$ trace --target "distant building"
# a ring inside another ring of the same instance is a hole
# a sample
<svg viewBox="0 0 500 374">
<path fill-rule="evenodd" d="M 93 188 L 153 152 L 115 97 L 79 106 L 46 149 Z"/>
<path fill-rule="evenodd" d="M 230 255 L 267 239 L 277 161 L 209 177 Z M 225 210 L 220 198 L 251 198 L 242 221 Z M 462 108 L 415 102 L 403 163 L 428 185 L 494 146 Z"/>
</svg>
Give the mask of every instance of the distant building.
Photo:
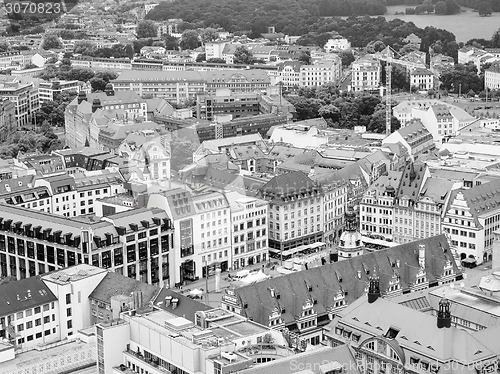
<svg viewBox="0 0 500 374">
<path fill-rule="evenodd" d="M 416 87 L 420 91 L 428 91 L 434 89 L 436 85 L 434 74 L 430 71 L 426 69 L 421 68 L 417 68 L 410 72 L 410 81 L 411 87 Z"/>
<path fill-rule="evenodd" d="M 351 81 L 350 90 L 355 92 L 370 91 L 375 91 L 379 89 L 381 80 L 381 66 L 379 61 L 369 56 L 366 56 L 353 62 L 351 69 Z"/>
<path fill-rule="evenodd" d="M 500 89 L 500 63 L 497 63 L 489 67 L 485 72 L 485 85 L 488 89 L 492 90 L 496 90 Z"/>
<path fill-rule="evenodd" d="M 329 39 L 325 45 L 324 48 L 327 53 L 337 52 L 342 51 L 348 50 L 351 48 L 351 44 L 346 38 L 338 37 L 340 38 Z"/>
<path fill-rule="evenodd" d="M 407 150 L 409 155 L 413 156 L 415 159 L 419 156 L 435 148 L 434 140 L 432 135 L 418 118 L 392 133 L 382 141 L 382 145 L 394 144 L 401 143 Z"/>
<path fill-rule="evenodd" d="M 22 83 L 15 78 L 4 76 L 0 79 L 0 98 L 6 98 L 16 105 L 16 112 L 15 117 L 18 128 L 25 126 L 30 125 L 34 119 L 35 113 L 40 109 L 39 95 L 38 91 L 33 83 Z"/>
<path fill-rule="evenodd" d="M 79 93 L 81 90 L 87 93 L 90 93 L 90 87 L 85 88 L 84 83 L 76 80 L 71 81 L 57 80 L 53 80 L 49 82 L 40 82 L 38 86 L 39 94 L 39 100 L 41 104 L 47 101 L 54 101 L 57 97 L 57 96 L 63 92 L 70 92 Z"/>
</svg>

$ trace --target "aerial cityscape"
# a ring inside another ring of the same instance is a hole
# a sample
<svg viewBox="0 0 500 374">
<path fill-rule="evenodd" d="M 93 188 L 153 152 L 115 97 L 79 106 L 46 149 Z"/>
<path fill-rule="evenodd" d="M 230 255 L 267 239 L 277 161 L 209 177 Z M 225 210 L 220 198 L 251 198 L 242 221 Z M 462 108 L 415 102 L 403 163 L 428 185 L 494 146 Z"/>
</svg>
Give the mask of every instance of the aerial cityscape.
<svg viewBox="0 0 500 374">
<path fill-rule="evenodd" d="M 413 374 L 496 373 L 500 371 L 500 69 L 500 1 L 496 0 L 130 0 L 3 0 L 0 4 L 0 374 Z"/>
</svg>

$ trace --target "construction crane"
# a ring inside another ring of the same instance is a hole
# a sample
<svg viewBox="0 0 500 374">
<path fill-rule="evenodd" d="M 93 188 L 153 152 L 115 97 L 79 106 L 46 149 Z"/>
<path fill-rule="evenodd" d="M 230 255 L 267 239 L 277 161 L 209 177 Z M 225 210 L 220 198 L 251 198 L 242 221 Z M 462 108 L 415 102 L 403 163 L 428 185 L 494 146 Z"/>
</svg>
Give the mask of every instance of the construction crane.
<svg viewBox="0 0 500 374">
<path fill-rule="evenodd" d="M 391 99 L 392 93 L 392 68 L 393 54 L 391 49 L 388 45 L 387 50 L 386 74 L 386 135 L 391 135 L 392 109 Z"/>
<path fill-rule="evenodd" d="M 387 135 L 391 134 L 392 106 L 392 64 L 398 64 L 404 66 L 406 69 L 424 67 L 425 69 L 425 65 L 409 61 L 406 61 L 394 58 L 396 52 L 389 45 L 376 57 L 380 60 L 386 62 L 386 68 L 385 66 L 386 76 L 386 133 Z"/>
</svg>

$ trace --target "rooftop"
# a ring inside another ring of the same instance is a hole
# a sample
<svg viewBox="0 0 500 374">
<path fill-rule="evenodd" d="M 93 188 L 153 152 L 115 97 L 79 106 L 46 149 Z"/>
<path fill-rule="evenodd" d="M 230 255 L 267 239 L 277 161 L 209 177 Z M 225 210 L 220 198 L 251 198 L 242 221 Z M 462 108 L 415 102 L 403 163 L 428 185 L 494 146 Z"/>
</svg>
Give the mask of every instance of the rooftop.
<svg viewBox="0 0 500 374">
<path fill-rule="evenodd" d="M 42 279 L 45 281 L 51 282 L 59 284 L 65 284 L 82 280 L 98 274 L 104 273 L 107 271 L 98 267 L 86 264 L 80 264 L 61 270 L 57 270 L 49 273 L 42 276 Z"/>
</svg>

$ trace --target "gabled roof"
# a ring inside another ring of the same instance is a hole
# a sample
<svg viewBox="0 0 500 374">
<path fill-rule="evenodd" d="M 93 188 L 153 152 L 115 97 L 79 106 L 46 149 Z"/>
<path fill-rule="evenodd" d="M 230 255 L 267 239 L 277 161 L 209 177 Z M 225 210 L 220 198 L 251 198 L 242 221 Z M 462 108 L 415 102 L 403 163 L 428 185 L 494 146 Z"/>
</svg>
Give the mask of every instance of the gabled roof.
<svg viewBox="0 0 500 374">
<path fill-rule="evenodd" d="M 130 296 L 132 292 L 136 292 L 141 291 L 143 295 L 143 304 L 145 305 L 151 301 L 157 292 L 158 288 L 152 285 L 132 279 L 114 272 L 108 272 L 90 295 L 89 298 L 94 299 L 109 304 L 111 303 L 111 297 L 121 295 Z"/>
<path fill-rule="evenodd" d="M 296 171 L 279 175 L 274 177 L 261 188 L 261 193 L 266 194 L 274 195 L 275 197 L 282 196 L 280 195 L 286 196 L 294 194 L 304 193 L 310 191 L 316 187 L 315 183 L 304 173 L 300 171 Z"/>
<path fill-rule="evenodd" d="M 57 301 L 57 298 L 45 284 L 39 275 L 11 282 L 0 285 L 0 316 L 6 316 L 21 311 L 52 302 Z"/>
<path fill-rule="evenodd" d="M 203 311 L 212 310 L 213 308 L 199 301 L 190 298 L 182 294 L 180 294 L 170 289 L 163 288 L 153 302 L 154 307 L 165 310 L 173 314 L 187 319 L 195 323 L 195 314 L 199 311 Z M 171 303 L 170 306 L 166 306 L 165 298 L 170 297 L 173 299 L 178 299 L 178 302 L 176 308 L 173 308 Z"/>
<path fill-rule="evenodd" d="M 314 309 L 320 316 L 326 314 L 327 310 L 334 307 L 333 297 L 340 293 L 344 292 L 347 305 L 364 295 L 372 272 L 375 271 L 380 277 L 380 285 L 383 294 L 388 290 L 390 280 L 394 274 L 399 276 L 402 291 L 410 290 L 416 281 L 415 275 L 419 268 L 418 251 L 420 244 L 425 244 L 425 269 L 427 280 L 431 283 L 436 282 L 442 275 L 444 263 L 450 261 L 456 275 L 460 273 L 456 265 L 447 240 L 443 234 L 429 238 L 354 257 L 347 260 L 328 264 L 318 267 L 268 279 L 257 283 L 237 288 L 234 291 L 242 307 L 242 314 L 261 324 L 268 325 L 270 316 L 274 308 L 284 309 L 283 317 L 286 324 L 292 324 L 302 311 L 302 306 L 306 300 L 312 298 L 315 302 Z M 280 294 L 279 298 L 272 296 L 269 289 L 273 289 Z"/>
<path fill-rule="evenodd" d="M 469 189 L 460 189 L 453 192 L 451 199 L 454 199 L 460 191 L 466 201 L 472 215 L 476 219 L 480 216 L 487 213 L 492 210 L 500 208 L 500 178 L 487 183 L 476 186 Z"/>
<path fill-rule="evenodd" d="M 344 321 L 353 329 L 363 331 L 372 336 L 382 336 L 391 328 L 399 330 L 396 340 L 405 353 L 415 352 L 443 361 L 451 360 L 460 362 L 466 365 L 479 360 L 497 356 L 488 347 L 484 345 L 472 334 L 458 327 L 437 328 L 437 317 L 393 302 L 379 297 L 374 303 L 368 303 L 367 298 L 362 297 L 342 311 L 327 327 L 331 329 L 338 325 L 342 326 Z"/>
<path fill-rule="evenodd" d="M 424 164 L 420 164 L 414 163 L 410 161 L 406 165 L 404 170 L 403 170 L 399 186 L 396 192 L 396 198 L 400 199 L 406 197 L 414 202 L 418 199 L 424 179 L 426 170 L 426 166 Z"/>
</svg>

